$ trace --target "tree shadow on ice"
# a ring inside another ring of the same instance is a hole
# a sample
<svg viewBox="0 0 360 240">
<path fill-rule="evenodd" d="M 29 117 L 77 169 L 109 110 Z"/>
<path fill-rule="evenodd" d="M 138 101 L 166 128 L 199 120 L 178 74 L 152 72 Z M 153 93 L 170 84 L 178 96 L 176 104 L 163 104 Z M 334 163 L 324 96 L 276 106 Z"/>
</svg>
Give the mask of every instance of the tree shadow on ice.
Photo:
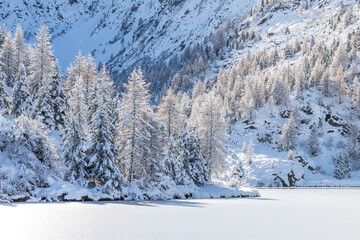
<svg viewBox="0 0 360 240">
<path fill-rule="evenodd" d="M 8 207 L 16 207 L 22 205 L 30 205 L 34 204 L 39 205 L 37 204 L 48 205 L 54 205 L 54 204 L 58 205 L 60 204 L 65 205 L 72 204 L 76 204 L 97 205 L 125 205 L 143 207 L 156 207 L 167 206 L 190 207 L 195 207 L 199 208 L 204 207 L 204 205 L 206 204 L 195 201 L 179 200 L 169 200 L 165 201 L 87 201 L 79 202 L 81 201 L 71 202 L 28 202 L 4 203 L 0 203 L 0 208 L 1 206 Z"/>
</svg>

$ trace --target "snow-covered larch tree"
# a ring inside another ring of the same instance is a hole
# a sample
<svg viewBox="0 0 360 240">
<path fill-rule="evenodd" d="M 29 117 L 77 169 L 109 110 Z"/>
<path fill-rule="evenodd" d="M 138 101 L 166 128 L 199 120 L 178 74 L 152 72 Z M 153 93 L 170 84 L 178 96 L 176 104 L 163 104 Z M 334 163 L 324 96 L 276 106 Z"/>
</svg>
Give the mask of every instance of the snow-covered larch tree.
<svg viewBox="0 0 360 240">
<path fill-rule="evenodd" d="M 29 85 L 30 91 L 35 97 L 40 88 L 44 86 L 44 85 L 48 85 L 51 79 L 54 75 L 55 65 L 55 58 L 52 51 L 52 45 L 50 41 L 51 37 L 48 27 L 44 23 L 40 28 L 36 36 L 37 42 L 33 51 L 32 56 L 30 67 Z"/>
<path fill-rule="evenodd" d="M 171 88 L 170 88 L 162 99 L 158 108 L 158 113 L 157 111 L 159 121 L 160 123 L 164 128 L 165 133 L 167 137 L 173 137 L 175 133 L 180 131 L 179 130 L 183 127 L 185 118 L 180 109 L 177 100 L 176 96 Z"/>
<path fill-rule="evenodd" d="M 144 157 L 149 155 L 150 148 L 149 147 L 151 135 L 149 128 L 151 125 L 150 121 L 153 117 L 153 111 L 149 104 L 150 99 L 149 86 L 145 81 L 141 69 L 134 69 L 124 87 L 125 92 L 123 93 L 122 102 L 119 111 L 118 139 L 117 140 L 120 152 L 119 162 L 119 166 L 124 176 L 131 182 L 137 179 L 142 179 L 147 177 L 146 167 L 147 161 Z"/>
<path fill-rule="evenodd" d="M 16 30 L 13 42 L 14 42 L 14 71 L 17 75 L 21 70 L 22 66 L 24 63 L 26 54 L 25 49 L 25 45 L 23 31 L 22 27 L 19 24 L 16 28 Z"/>
<path fill-rule="evenodd" d="M 225 143 L 227 135 L 228 129 L 228 124 L 225 118 L 225 111 L 222 106 L 221 100 L 213 91 L 205 95 L 204 102 L 201 107 L 201 108 L 196 117 L 199 119 L 195 121 L 200 123 L 197 127 L 204 157 L 205 159 L 209 174 L 208 175 L 210 179 L 213 173 L 219 173 L 223 171 L 224 167 L 224 163 Z"/>
<path fill-rule="evenodd" d="M 75 83 L 71 92 L 70 105 L 69 107 L 72 115 L 73 116 L 75 117 L 75 120 L 79 127 L 80 127 L 81 125 L 85 132 L 87 129 L 87 125 L 88 119 L 86 118 L 88 109 L 86 107 L 84 103 L 84 94 L 82 86 L 83 82 L 82 76 L 81 78 L 80 76 Z"/>
<path fill-rule="evenodd" d="M 6 86 L 11 87 L 13 87 L 14 83 L 15 74 L 14 63 L 14 45 L 11 33 L 7 32 L 6 31 L 3 41 L 2 48 L 0 48 L 0 71 L 4 72 L 5 78 L 5 82 Z"/>
</svg>

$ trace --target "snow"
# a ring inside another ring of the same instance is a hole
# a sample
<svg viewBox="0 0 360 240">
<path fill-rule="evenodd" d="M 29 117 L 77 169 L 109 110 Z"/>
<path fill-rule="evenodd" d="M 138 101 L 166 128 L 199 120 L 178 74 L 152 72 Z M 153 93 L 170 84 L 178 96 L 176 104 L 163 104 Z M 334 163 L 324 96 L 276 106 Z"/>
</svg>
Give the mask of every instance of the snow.
<svg viewBox="0 0 360 240">
<path fill-rule="evenodd" d="M 33 41 L 36 30 L 43 22 L 49 26 L 52 32 L 55 54 L 59 59 L 60 64 L 64 70 L 73 61 L 74 57 L 80 49 L 84 54 L 93 53 L 97 63 L 110 61 L 111 56 L 121 55 L 117 65 L 123 65 L 124 69 L 144 57 L 159 58 L 163 52 L 175 52 L 179 50 L 182 43 L 186 45 L 202 42 L 203 37 L 216 30 L 219 25 L 224 23 L 229 15 L 236 17 L 249 11 L 252 6 L 258 2 L 253 0 L 234 1 L 230 0 L 218 0 L 204 1 L 200 0 L 182 1 L 181 3 L 163 4 L 159 1 L 122 0 L 110 1 L 105 0 L 91 1 L 77 1 L 71 5 L 68 0 L 40 1 L 34 5 L 18 0 L 7 0 L 0 3 L 1 24 L 5 23 L 8 29 L 14 30 L 17 24 L 23 25 L 27 39 Z M 140 18 L 143 23 L 142 29 L 138 25 Z M 120 41 L 123 36 L 124 42 Z"/>
<path fill-rule="evenodd" d="M 262 198 L 195 200 L 182 200 L 151 202 L 97 202 L 75 203 L 56 203 L 34 204 L 30 203 L 8 204 L 0 204 L 0 211 L 2 216 L 0 219 L 1 233 L 2 239 L 122 239 L 126 240 L 145 239 L 174 239 L 275 239 L 279 240 L 286 239 L 324 239 L 328 240 L 349 239 L 358 239 L 360 232 L 357 222 L 357 217 L 360 213 L 360 189 L 261 189 Z"/>
<path fill-rule="evenodd" d="M 278 153 L 276 141 L 281 137 L 279 133 L 283 125 L 289 119 L 278 117 L 271 117 L 269 104 L 258 110 L 255 119 L 248 124 L 242 119 L 234 124 L 232 126 L 231 134 L 227 145 L 228 149 L 227 162 L 230 170 L 239 161 L 243 161 L 246 174 L 246 181 L 252 186 L 278 186 L 274 180 L 276 174 L 287 182 L 287 174 L 292 170 L 294 171 L 296 178 L 302 178 L 296 182 L 296 186 L 307 187 L 315 187 L 319 186 L 328 187 L 333 186 L 337 187 L 342 186 L 346 187 L 351 186 L 356 187 L 360 186 L 360 171 L 353 171 L 351 179 L 338 180 L 333 177 L 334 168 L 333 161 L 333 157 L 339 150 L 344 150 L 344 146 L 347 140 L 341 133 L 341 127 L 335 127 L 326 122 L 324 118 L 328 112 L 335 116 L 339 116 L 342 122 L 350 117 L 350 111 L 347 104 L 335 104 L 333 99 L 324 97 L 322 100 L 324 107 L 319 105 L 319 97 L 321 94 L 315 89 L 311 89 L 303 92 L 306 97 L 306 102 L 291 97 L 289 105 L 291 110 L 297 106 L 301 108 L 307 104 L 311 109 L 313 113 L 309 115 L 299 109 L 299 119 L 306 119 L 309 123 L 305 124 L 299 123 L 299 132 L 296 149 L 292 151 L 294 157 L 301 156 L 308 164 L 304 167 L 296 160 L 288 160 L 286 151 Z M 322 135 L 320 139 L 320 147 L 321 151 L 318 156 L 310 156 L 309 151 L 308 140 L 311 133 L 309 126 L 318 122 L 321 117 L 323 125 L 319 130 Z M 251 138 L 254 144 L 254 149 L 252 158 L 253 162 L 250 166 L 246 164 L 247 154 L 242 150 L 243 143 L 249 144 Z M 264 135 L 269 134 L 272 138 L 271 143 L 263 143 L 258 141 L 259 135 Z M 275 115 L 279 116 L 279 112 L 284 111 L 283 107 L 275 106 Z M 308 166 L 311 166 L 314 170 L 310 170 Z M 328 110 L 325 106 L 330 106 Z M 255 127 L 253 130 L 249 126 Z M 331 146 L 327 143 L 332 142 Z"/>
<path fill-rule="evenodd" d="M 37 188 L 33 196 L 27 202 L 37 203 L 38 202 L 58 202 L 61 198 L 65 201 L 81 201 L 85 199 L 97 201 L 104 199 L 108 199 L 119 198 L 119 196 L 128 195 L 125 199 L 127 201 L 140 200 L 144 200 L 144 195 L 148 196 L 152 200 L 170 200 L 174 198 L 185 199 L 190 194 L 192 195 L 191 199 L 202 199 L 225 198 L 254 197 L 259 197 L 259 192 L 251 187 L 230 188 L 226 186 L 222 186 L 220 183 L 214 184 L 208 184 L 202 187 L 182 185 L 172 185 L 171 188 L 165 191 L 161 191 L 155 187 L 145 190 L 141 190 L 137 184 L 127 185 L 122 187 L 122 193 L 105 194 L 95 188 L 89 189 L 63 181 L 56 181 L 49 179 L 51 185 L 47 188 Z"/>
</svg>

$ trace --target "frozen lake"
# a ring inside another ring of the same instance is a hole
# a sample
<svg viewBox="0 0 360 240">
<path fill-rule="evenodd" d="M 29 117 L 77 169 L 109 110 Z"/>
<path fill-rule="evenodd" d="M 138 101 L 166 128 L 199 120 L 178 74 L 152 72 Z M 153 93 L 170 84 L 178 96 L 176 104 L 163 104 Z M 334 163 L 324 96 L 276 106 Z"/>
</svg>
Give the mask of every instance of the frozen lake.
<svg viewBox="0 0 360 240">
<path fill-rule="evenodd" d="M 338 239 L 360 239 L 359 219 L 360 215 L 360 189 L 324 189 L 268 190 L 260 189 L 262 198 L 248 199 L 181 200 L 160 202 L 72 203 L 0 204 L 0 239 L 7 239 L 150 239 L 239 239 Z"/>
</svg>

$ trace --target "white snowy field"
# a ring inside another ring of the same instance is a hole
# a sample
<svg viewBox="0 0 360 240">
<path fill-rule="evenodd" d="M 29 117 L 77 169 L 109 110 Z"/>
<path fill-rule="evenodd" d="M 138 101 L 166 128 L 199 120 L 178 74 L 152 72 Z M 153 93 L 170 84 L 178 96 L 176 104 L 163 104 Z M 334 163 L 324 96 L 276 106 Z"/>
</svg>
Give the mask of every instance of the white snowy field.
<svg viewBox="0 0 360 240">
<path fill-rule="evenodd" d="M 158 239 L 278 239 L 360 239 L 360 229 L 358 220 L 360 215 L 360 189 L 260 189 L 262 198 L 223 199 L 193 200 L 179 200 L 159 202 L 132 202 L 40 203 L 0 204 L 0 231 L 1 239 Z"/>
</svg>

